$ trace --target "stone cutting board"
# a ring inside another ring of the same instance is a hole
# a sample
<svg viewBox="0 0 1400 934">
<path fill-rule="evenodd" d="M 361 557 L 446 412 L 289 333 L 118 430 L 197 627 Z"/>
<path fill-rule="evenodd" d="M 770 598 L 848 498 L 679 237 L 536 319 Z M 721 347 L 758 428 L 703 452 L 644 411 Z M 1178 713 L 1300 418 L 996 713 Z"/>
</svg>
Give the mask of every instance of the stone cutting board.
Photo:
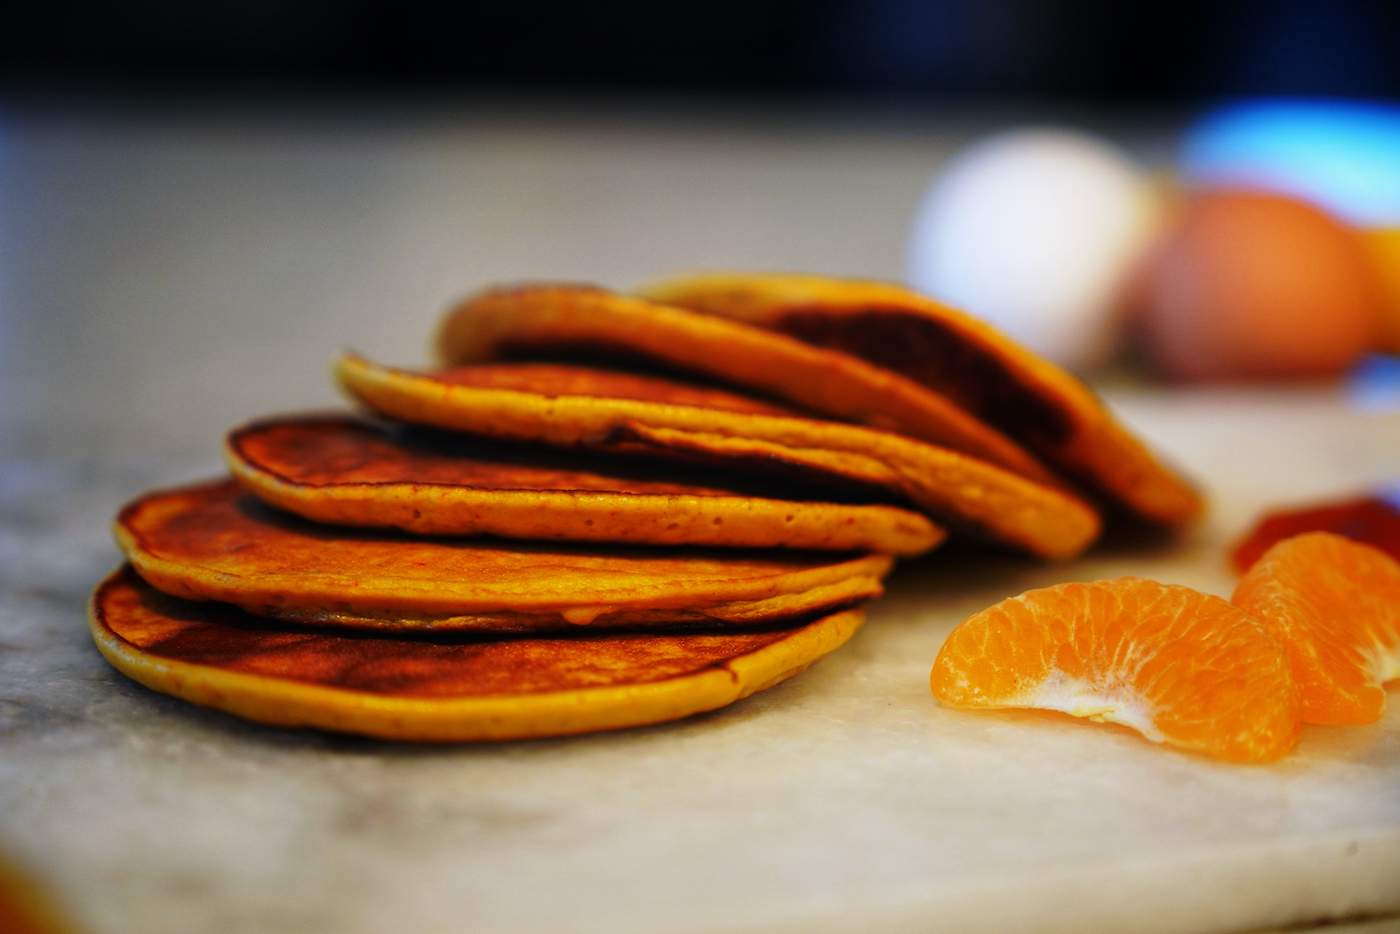
<svg viewBox="0 0 1400 934">
<path fill-rule="evenodd" d="M 1232 766 L 1153 745 L 1129 730 L 1047 714 L 943 711 L 927 692 L 927 672 L 944 636 L 963 617 L 1029 586 L 1134 573 L 1229 595 L 1225 547 L 1266 504 L 1341 493 L 1400 476 L 1400 416 L 1355 414 L 1329 392 L 1168 394 L 1123 389 L 1110 397 L 1133 423 L 1207 485 L 1215 507 L 1210 520 L 1182 542 L 1114 541 L 1075 563 L 1049 567 L 1004 556 L 949 552 L 902 565 L 858 638 L 799 678 L 727 709 L 671 725 L 570 739 L 487 745 L 418 747 L 254 726 L 147 691 L 111 671 L 86 641 L 81 610 L 86 591 L 116 558 L 103 529 L 112 508 L 143 485 L 195 476 L 200 463 L 9 464 L 5 469 L 6 522 L 0 545 L 0 846 L 47 887 L 79 929 L 97 934 L 188 932 L 696 932 L 1110 931 L 1192 934 L 1400 911 L 1400 708 L 1372 727 L 1306 727 L 1298 751 L 1269 767 Z"/>
</svg>

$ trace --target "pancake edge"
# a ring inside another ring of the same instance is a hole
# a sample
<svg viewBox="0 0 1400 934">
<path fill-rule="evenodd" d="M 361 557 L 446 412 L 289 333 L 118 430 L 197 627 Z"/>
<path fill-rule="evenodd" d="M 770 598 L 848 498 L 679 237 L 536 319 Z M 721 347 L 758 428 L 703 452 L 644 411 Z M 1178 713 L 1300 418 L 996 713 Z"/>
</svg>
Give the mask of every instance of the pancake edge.
<svg viewBox="0 0 1400 934">
<path fill-rule="evenodd" d="M 104 621 L 101 596 L 127 569 L 123 565 L 107 575 L 87 602 L 89 630 L 100 653 L 120 673 L 155 691 L 261 723 L 284 727 L 308 727 L 402 741 L 427 742 L 499 741 L 571 735 L 658 724 L 719 708 L 798 675 L 812 663 L 845 643 L 865 621 L 864 609 L 847 609 L 808 623 L 780 641 L 697 672 L 649 684 L 446 700 L 392 697 L 244 673 L 163 658 L 146 653 L 117 635 Z"/>
<path fill-rule="evenodd" d="M 873 305 L 884 305 L 905 314 L 931 319 L 957 333 L 965 343 L 995 357 L 1043 398 L 1068 415 L 1077 428 L 1070 440 L 1053 451 L 1030 450 L 1067 473 L 1072 479 L 1092 486 L 1142 518 L 1167 527 L 1184 527 L 1199 519 L 1207 507 L 1203 496 L 1188 480 L 1153 453 L 1135 434 L 1128 430 L 1087 385 L 1066 370 L 1025 347 L 986 322 L 911 289 L 888 282 L 787 273 L 760 273 L 713 270 L 678 275 L 646 282 L 632 292 L 646 299 L 687 307 L 686 296 L 705 291 L 763 289 L 769 307 L 762 315 L 751 310 L 737 316 L 715 311 L 699 311 L 766 328 L 779 306 L 811 308 L 825 306 L 833 317 L 850 314 Z M 776 297 L 785 289 L 823 293 L 801 302 Z"/>
<path fill-rule="evenodd" d="M 180 505 L 180 499 L 237 485 L 234 480 L 222 480 L 148 491 L 122 507 L 111 529 L 128 562 L 147 583 L 166 594 L 188 600 L 230 603 L 253 614 L 300 624 L 361 627 L 383 630 L 463 630 L 507 634 L 629 627 L 647 628 L 740 625 L 772 625 L 811 614 L 846 607 L 883 594 L 882 578 L 893 568 L 894 556 L 873 553 L 742 581 L 716 579 L 715 584 L 730 584 L 730 594 L 704 603 L 686 592 L 653 595 L 610 601 L 610 593 L 593 593 L 594 600 L 518 599 L 510 606 L 497 594 L 465 590 L 444 597 L 453 582 L 450 578 L 375 578 L 372 587 L 364 576 L 321 568 L 318 574 L 239 573 L 166 557 L 150 549 L 142 535 L 127 524 L 141 510 L 169 510 Z M 764 582 L 783 578 L 787 585 L 777 592 Z"/>
<path fill-rule="evenodd" d="M 358 528 L 395 528 L 419 535 L 462 536 L 491 535 L 512 539 L 673 546 L 763 548 L 845 551 L 869 551 L 913 557 L 932 550 L 946 540 L 946 531 L 927 516 L 891 505 L 794 501 L 737 495 L 658 494 L 579 490 L 479 489 L 464 485 L 403 481 L 310 484 L 287 478 L 254 462 L 236 447 L 234 430 L 224 441 L 224 463 L 243 486 L 267 503 L 320 523 Z"/>
<path fill-rule="evenodd" d="M 707 436 L 739 455 L 773 463 L 792 462 L 898 493 L 938 521 L 953 525 L 958 515 L 988 530 L 992 539 L 1049 560 L 1064 560 L 1081 554 L 1098 537 L 1103 525 L 1097 512 L 1077 497 L 971 456 L 910 437 L 860 425 L 803 418 L 722 412 L 698 407 L 576 395 L 549 396 L 515 389 L 486 389 L 447 383 L 433 376 L 381 366 L 349 352 L 337 359 L 336 375 L 345 393 L 377 412 L 407 422 L 515 440 L 537 441 L 563 447 L 582 445 L 609 449 L 617 442 L 655 441 L 661 447 L 707 446 Z"/>
<path fill-rule="evenodd" d="M 483 290 L 454 305 L 442 319 L 435 344 L 439 361 L 445 365 L 481 363 L 501 358 L 501 347 L 521 342 L 538 346 L 594 341 L 623 348 L 656 361 L 726 382 L 730 386 L 780 399 L 825 415 L 903 434 L 959 450 L 1045 485 L 1062 485 L 1061 479 L 1022 445 L 932 388 L 840 349 L 821 347 L 747 321 L 711 314 L 591 286 L 528 284 Z"/>
</svg>

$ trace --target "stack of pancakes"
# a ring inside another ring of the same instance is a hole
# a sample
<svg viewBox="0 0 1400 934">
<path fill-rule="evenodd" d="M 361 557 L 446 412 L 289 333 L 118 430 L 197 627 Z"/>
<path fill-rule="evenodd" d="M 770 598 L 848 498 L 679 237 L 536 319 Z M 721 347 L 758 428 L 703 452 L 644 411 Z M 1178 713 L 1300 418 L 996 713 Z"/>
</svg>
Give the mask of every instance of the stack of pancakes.
<svg viewBox="0 0 1400 934">
<path fill-rule="evenodd" d="M 993 542 L 1046 559 L 1069 559 L 1093 543 L 1107 515 L 1178 527 L 1200 512 L 1199 496 L 1116 423 L 1085 386 L 977 321 L 893 285 L 792 276 L 710 276 L 659 283 L 632 297 L 587 287 L 529 286 L 488 291 L 450 311 L 438 337 L 441 370 L 408 373 L 347 354 L 335 366 L 340 384 L 368 413 L 268 418 L 232 431 L 225 450 L 234 479 L 147 494 L 121 511 L 115 533 L 130 562 L 97 587 L 90 616 L 97 645 L 117 668 L 152 688 L 267 723 L 328 727 L 393 739 L 450 740 L 544 736 L 653 723 L 720 706 L 792 676 L 851 636 L 896 556 L 925 553 L 951 534 Z"/>
</svg>

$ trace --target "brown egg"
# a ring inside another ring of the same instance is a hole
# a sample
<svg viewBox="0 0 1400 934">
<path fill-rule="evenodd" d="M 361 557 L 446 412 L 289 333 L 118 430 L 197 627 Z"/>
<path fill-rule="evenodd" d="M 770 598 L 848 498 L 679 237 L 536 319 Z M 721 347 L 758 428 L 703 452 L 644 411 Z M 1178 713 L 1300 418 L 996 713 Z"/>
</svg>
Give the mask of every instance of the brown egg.
<svg viewBox="0 0 1400 934">
<path fill-rule="evenodd" d="M 1339 375 L 1379 340 L 1384 300 L 1376 271 L 1359 234 L 1310 204 L 1278 195 L 1240 191 L 1214 191 L 1191 198 L 1148 262 L 1136 292 L 1147 351 L 1164 376 L 1190 380 L 1222 380 L 1326 378 Z"/>
</svg>

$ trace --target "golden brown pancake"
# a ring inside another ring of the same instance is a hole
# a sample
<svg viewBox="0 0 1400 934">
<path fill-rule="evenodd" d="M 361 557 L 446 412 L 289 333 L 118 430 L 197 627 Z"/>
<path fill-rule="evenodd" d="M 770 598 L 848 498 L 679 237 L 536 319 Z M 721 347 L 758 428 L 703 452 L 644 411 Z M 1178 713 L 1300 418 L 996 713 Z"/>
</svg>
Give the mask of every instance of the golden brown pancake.
<svg viewBox="0 0 1400 934">
<path fill-rule="evenodd" d="M 905 377 L 844 352 L 815 347 L 798 339 L 742 323 L 589 287 L 549 285 L 496 289 L 479 294 L 458 305 L 445 318 L 438 339 L 439 357 L 445 366 L 513 359 L 563 358 L 588 362 L 619 360 L 663 365 L 792 403 L 812 412 L 904 434 L 966 453 L 1047 485 L 1059 482 L 1042 464 L 999 430 L 983 423 L 947 399 Z"/>
<path fill-rule="evenodd" d="M 954 404 L 1004 433 L 1088 489 L 1148 520 L 1178 526 L 1198 516 L 1205 503 L 1189 484 L 1155 458 L 1141 442 L 1116 421 L 1090 389 L 1064 370 L 1013 342 L 987 324 L 913 291 L 883 283 L 797 275 L 709 274 L 652 283 L 639 291 L 651 299 L 757 325 L 816 346 L 851 354 L 907 378 L 951 400 Z"/>
<path fill-rule="evenodd" d="M 337 624 L 394 630 L 441 629 L 513 632 L 622 627 L 655 628 L 770 625 L 833 611 L 879 595 L 893 559 L 882 555 L 678 550 L 413 538 L 402 534 L 330 528 L 270 508 L 231 480 L 145 494 L 120 511 L 114 529 L 117 540 L 140 575 L 157 588 L 184 599 L 225 601 L 260 615 L 309 624 Z"/>
<path fill-rule="evenodd" d="M 541 362 L 514 362 L 504 364 L 454 367 L 439 371 L 438 377 L 449 383 L 486 389 L 511 389 L 524 390 L 551 397 L 566 396 L 594 396 L 604 398 L 642 400 L 752 414 L 799 417 L 805 414 L 793 409 L 720 388 L 699 385 L 667 378 L 599 367 Z"/>
<path fill-rule="evenodd" d="M 100 652 L 120 671 L 149 688 L 256 721 L 283 726 L 308 726 L 398 740 L 435 741 L 494 740 L 555 736 L 659 723 L 723 706 L 792 677 L 848 639 L 863 622 L 862 610 L 845 610 L 793 628 L 677 634 L 589 633 L 566 637 L 473 639 L 442 634 L 415 638 L 280 626 L 221 603 L 194 603 L 162 594 L 125 566 L 98 586 L 89 605 L 89 626 Z"/>
<path fill-rule="evenodd" d="M 337 375 L 347 392 L 373 409 L 398 420 L 497 438 L 618 452 L 677 456 L 727 469 L 790 475 L 808 482 L 842 482 L 866 489 L 869 496 L 896 494 L 956 531 L 999 542 L 1047 558 L 1071 558 L 1089 545 L 1100 531 L 1098 514 L 1075 497 L 960 453 L 868 427 L 741 409 L 742 397 L 689 387 L 664 379 L 554 364 L 497 364 L 454 368 L 439 374 L 418 374 L 381 367 L 349 354 L 337 363 Z M 702 405 L 675 401 L 691 391 L 704 391 L 712 401 Z M 549 385 L 549 391 L 534 391 L 535 385 Z"/>
<path fill-rule="evenodd" d="M 469 536 L 487 534 L 520 539 L 759 548 L 763 547 L 920 554 L 940 543 L 946 534 L 921 514 L 890 506 L 782 500 L 724 488 L 656 479 L 656 469 L 624 475 L 630 459 L 612 458 L 601 466 L 611 468 L 607 474 L 581 469 L 579 452 L 515 445 L 451 433 L 406 430 L 339 414 L 266 419 L 234 430 L 226 439 L 225 456 L 233 475 L 265 501 L 316 521 L 347 526 L 397 528 L 420 534 Z"/>
</svg>

